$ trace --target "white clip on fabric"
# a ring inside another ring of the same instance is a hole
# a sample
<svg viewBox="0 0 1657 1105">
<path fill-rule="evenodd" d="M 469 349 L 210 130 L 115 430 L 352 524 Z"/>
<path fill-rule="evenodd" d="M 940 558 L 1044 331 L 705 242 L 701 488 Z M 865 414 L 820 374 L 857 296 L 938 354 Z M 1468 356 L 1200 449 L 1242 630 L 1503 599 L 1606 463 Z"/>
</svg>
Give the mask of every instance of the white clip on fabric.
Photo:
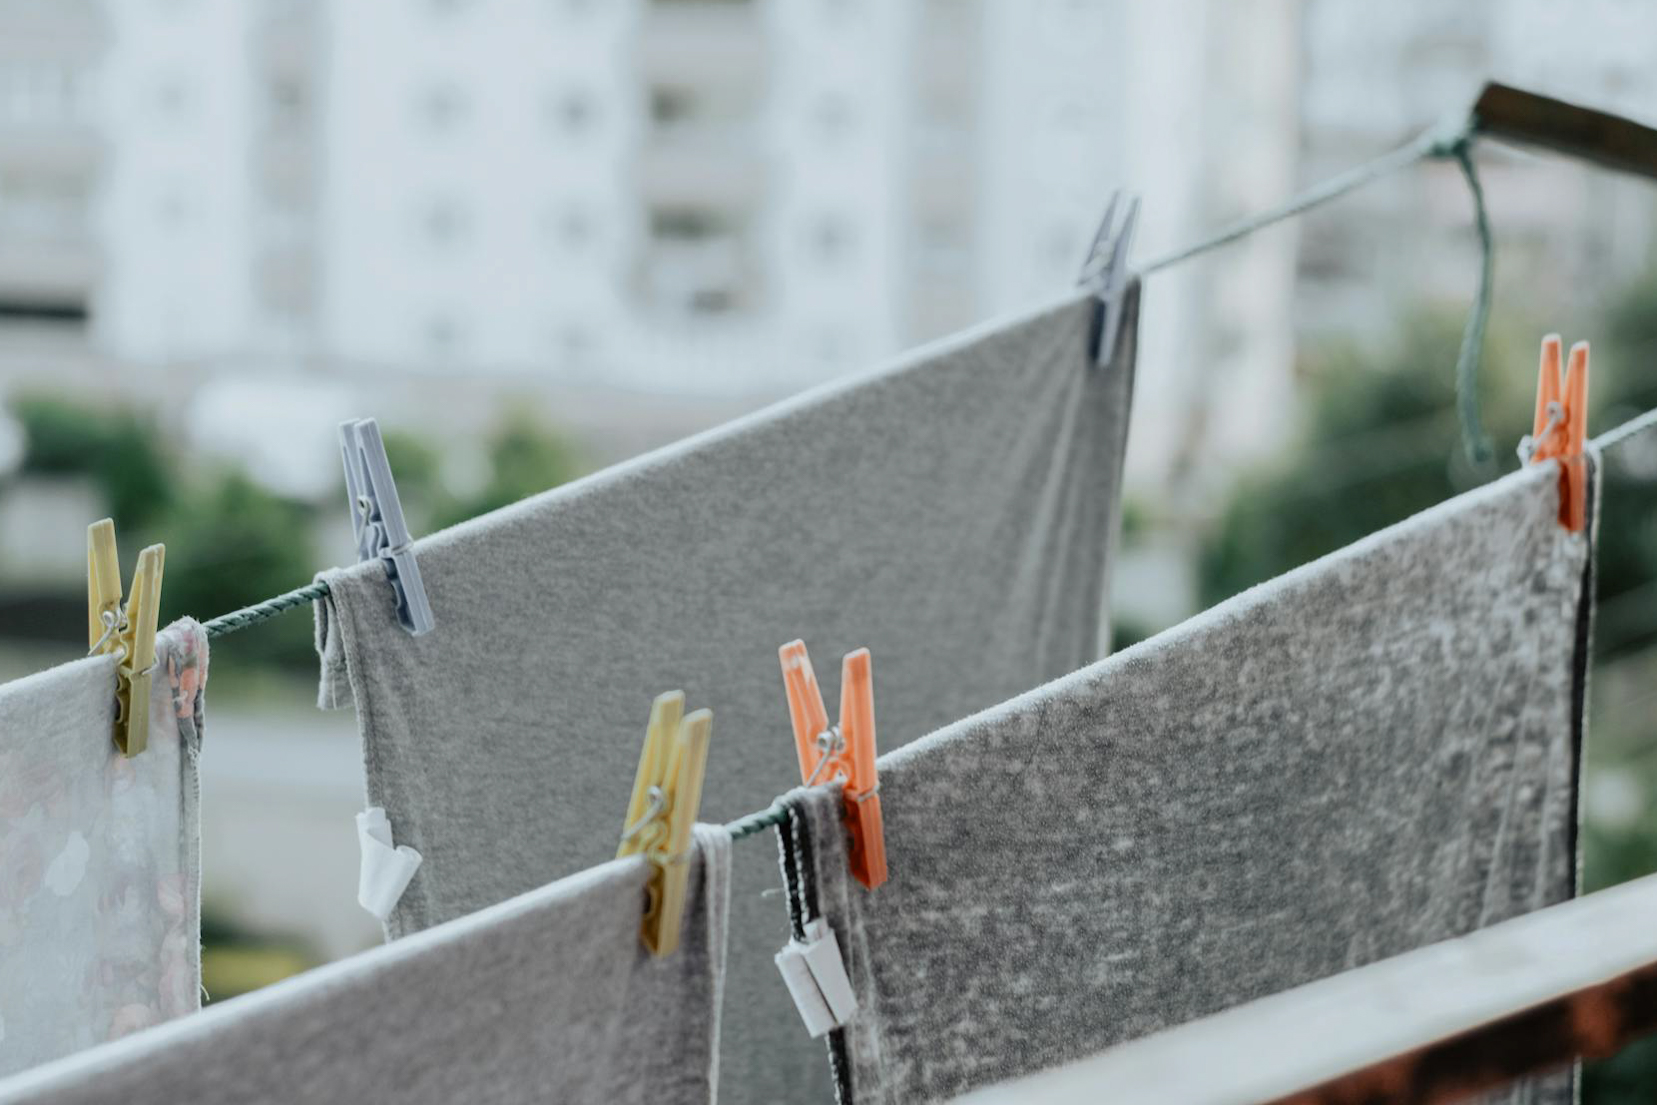
<svg viewBox="0 0 1657 1105">
<path fill-rule="evenodd" d="M 421 853 L 406 845 L 394 846 L 391 826 L 383 807 L 372 807 L 356 815 L 356 819 L 361 858 L 360 865 L 358 899 L 360 905 L 382 922 L 388 918 L 422 861 Z"/>
<path fill-rule="evenodd" d="M 792 939 L 775 957 L 775 961 L 793 998 L 810 1035 L 815 1038 L 846 1024 L 855 1010 L 856 1001 L 834 934 L 824 919 L 818 918 L 805 923 L 805 940 Z"/>
</svg>

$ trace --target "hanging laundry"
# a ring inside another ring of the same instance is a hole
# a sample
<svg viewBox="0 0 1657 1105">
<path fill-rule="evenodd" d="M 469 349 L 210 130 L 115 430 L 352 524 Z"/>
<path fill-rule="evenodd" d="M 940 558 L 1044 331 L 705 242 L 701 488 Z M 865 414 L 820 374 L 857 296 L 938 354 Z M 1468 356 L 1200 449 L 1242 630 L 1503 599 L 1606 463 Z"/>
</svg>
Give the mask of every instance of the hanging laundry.
<svg viewBox="0 0 1657 1105">
<path fill-rule="evenodd" d="M 1278 991 L 1570 898 L 1576 882 L 1576 794 L 1590 610 L 1590 538 L 1558 523 L 1559 469 L 1549 461 L 1459 497 L 1251 591 L 1114 657 L 940 731 L 879 761 L 889 881 L 870 892 L 848 872 L 843 802 L 830 786 L 792 793 L 783 868 L 797 912 L 837 935 L 856 1005 L 830 1043 L 845 1102 L 928 1102 L 1057 1064 Z M 1569 1075 L 1551 1079 L 1554 1100 L 1569 1100 Z"/>
<path fill-rule="evenodd" d="M 640 857 L 615 860 L 457 921 L 224 1003 L 136 1038 L 82 1054 L 0 1083 L 0 1103 L 120 1101 L 132 1105 L 209 1101 L 225 1105 L 270 1105 L 299 1101 L 393 1101 L 408 1105 L 451 1105 L 456 1102 L 649 1102 L 655 1105 L 698 1105 L 714 1099 L 729 890 L 730 837 L 718 826 L 696 827 L 682 942 L 673 955 L 657 958 L 641 945 L 638 932 L 651 865 Z"/>
<path fill-rule="evenodd" d="M 637 755 L 637 722 L 658 687 L 677 687 L 714 709 L 722 736 L 710 763 L 702 816 L 730 820 L 767 804 L 798 771 L 787 712 L 776 688 L 776 644 L 800 635 L 827 656 L 867 644 L 881 660 L 880 730 L 889 747 L 1089 662 L 1100 654 L 1107 568 L 1115 527 L 1134 358 L 1138 284 L 1129 285 L 1115 362 L 1097 367 L 1090 352 L 1094 302 L 1085 295 L 936 344 L 875 375 L 825 388 L 414 544 L 436 628 L 416 637 L 399 624 L 382 566 L 372 563 L 323 574 L 333 593 L 318 606 L 324 705 L 356 704 L 372 803 L 385 809 L 394 841 L 424 858 L 386 924 L 394 937 L 451 919 L 608 856 Z M 742 956 L 734 966 L 723 1068 L 728 1102 L 800 1100 L 809 1079 L 828 1098 L 817 1047 L 795 1029 L 793 1009 L 766 956 Z M 760 895 L 776 879 L 769 858 L 751 851 L 738 860 L 733 930 L 744 948 L 773 944 L 781 905 Z"/>
<path fill-rule="evenodd" d="M 182 619 L 157 635 L 147 748 L 129 759 L 113 743 L 117 683 L 115 655 L 92 656 L 0 687 L 0 1074 L 15 1072 L 197 1010 L 200 990 L 198 766 L 208 654 L 206 634 L 196 622 Z"/>
</svg>

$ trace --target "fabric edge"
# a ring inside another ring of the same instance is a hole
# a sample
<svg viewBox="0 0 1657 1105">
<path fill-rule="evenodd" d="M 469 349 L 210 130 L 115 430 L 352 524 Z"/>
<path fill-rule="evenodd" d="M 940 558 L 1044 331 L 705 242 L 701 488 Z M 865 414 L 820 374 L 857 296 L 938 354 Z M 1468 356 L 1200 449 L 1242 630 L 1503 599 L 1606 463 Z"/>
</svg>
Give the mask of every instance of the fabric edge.
<svg viewBox="0 0 1657 1105">
<path fill-rule="evenodd" d="M 716 1100 L 719 1083 L 719 1064 L 722 1042 L 725 985 L 730 938 L 730 910 L 732 887 L 732 838 L 724 826 L 697 822 L 693 826 L 693 836 L 703 861 L 703 909 L 710 978 L 709 1050 L 705 1066 L 710 1102 Z"/>
<path fill-rule="evenodd" d="M 317 580 L 329 584 L 329 593 L 313 602 L 317 643 L 322 670 L 318 706 L 328 710 L 330 697 L 337 707 L 354 706 L 357 733 L 364 771 L 364 808 L 384 807 L 389 817 L 398 804 L 387 800 L 380 783 L 383 777 L 370 733 L 375 716 L 373 699 L 350 660 L 359 636 L 354 610 L 346 595 L 352 585 L 340 583 L 349 569 L 334 568 L 317 573 Z M 390 942 L 426 928 L 423 911 L 411 904 L 424 893 L 423 868 L 416 871 L 392 911 L 382 923 L 384 939 Z M 395 815 L 391 817 L 392 827 L 402 844 L 406 827 L 400 829 Z M 423 853 L 427 850 L 416 843 L 411 845 Z"/>
<path fill-rule="evenodd" d="M 1120 549 L 1126 457 L 1133 423 L 1132 410 L 1136 382 L 1139 324 L 1143 284 L 1136 273 L 1131 278 L 1124 292 L 1122 332 L 1122 344 L 1103 371 L 1116 373 L 1120 378 L 1116 383 L 1123 393 L 1116 412 L 1117 432 L 1114 436 L 1117 446 L 1113 460 L 1114 486 L 1110 488 L 1103 533 L 1102 576 L 1098 582 L 1097 621 L 1092 655 L 1095 661 L 1111 655 L 1113 639 L 1113 585 L 1117 555 Z"/>
<path fill-rule="evenodd" d="M 198 675 L 189 708 L 193 723 L 187 732 L 181 733 L 180 774 L 181 825 L 185 836 L 181 867 L 188 873 L 192 890 L 185 899 L 189 913 L 184 920 L 185 931 L 195 937 L 189 941 L 189 966 L 194 1010 L 199 1012 L 204 991 L 201 930 L 203 877 L 201 853 L 200 759 L 205 729 L 205 695 L 209 672 L 210 639 L 204 627 L 192 618 L 184 617 L 169 624 L 161 633 L 169 656 L 182 652 L 191 658 Z M 181 706 L 174 698 L 175 711 Z"/>
</svg>

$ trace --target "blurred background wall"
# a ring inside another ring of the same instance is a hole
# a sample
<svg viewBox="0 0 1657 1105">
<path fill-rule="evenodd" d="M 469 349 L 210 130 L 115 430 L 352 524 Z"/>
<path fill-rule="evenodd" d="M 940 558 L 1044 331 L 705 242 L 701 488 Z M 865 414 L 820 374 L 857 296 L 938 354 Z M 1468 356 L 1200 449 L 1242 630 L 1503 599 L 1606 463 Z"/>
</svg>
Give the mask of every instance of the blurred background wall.
<svg viewBox="0 0 1657 1105">
<path fill-rule="evenodd" d="M 350 554 L 333 427 L 347 415 L 379 416 L 417 534 L 469 516 L 1069 288 L 1112 187 L 1144 196 L 1136 257 L 1154 256 L 1391 147 L 1468 103 L 1488 76 L 1646 120 L 1657 118 L 1657 7 L 1632 0 L 1395 0 L 403 0 L 0 0 L 0 674 L 16 675 L 74 655 L 84 621 L 84 525 L 113 512 L 128 559 L 148 539 L 168 543 L 167 611 L 206 617 L 292 587 Z M 1428 164 L 1149 280 L 1130 457 L 1127 541 L 1116 584 L 1122 643 L 1492 475 L 1458 459 L 1449 376 L 1478 265 L 1466 188 L 1453 164 Z M 363 788 L 351 718 L 314 711 L 306 618 L 296 615 L 216 644 L 204 785 L 210 988 L 221 996 L 374 942 L 377 928 L 355 905 L 353 816 Z M 1483 370 L 1489 423 L 1506 459 L 1528 421 L 1537 341 L 1549 329 L 1594 339 L 1598 427 L 1657 403 L 1657 283 L 1651 278 L 1657 186 L 1486 143 L 1478 148 L 1498 244 L 1496 308 Z M 1657 686 L 1657 458 L 1633 458 L 1609 476 L 1589 816 L 1591 881 L 1657 870 L 1651 687 Z"/>
</svg>

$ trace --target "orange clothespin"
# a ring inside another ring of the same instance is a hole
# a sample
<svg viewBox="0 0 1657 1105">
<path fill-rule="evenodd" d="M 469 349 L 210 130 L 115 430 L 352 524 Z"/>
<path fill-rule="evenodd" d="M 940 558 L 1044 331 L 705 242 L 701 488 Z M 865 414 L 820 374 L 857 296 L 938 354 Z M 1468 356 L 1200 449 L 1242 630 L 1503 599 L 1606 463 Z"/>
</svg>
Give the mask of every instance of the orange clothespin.
<svg viewBox="0 0 1657 1105">
<path fill-rule="evenodd" d="M 1520 446 L 1527 464 L 1556 459 L 1560 462 L 1559 523 L 1573 533 L 1581 533 L 1586 526 L 1587 468 L 1584 450 L 1586 435 L 1589 344 L 1582 340 L 1571 347 L 1568 364 L 1562 372 L 1561 359 L 1562 341 L 1557 333 L 1543 337 L 1533 434 Z"/>
<path fill-rule="evenodd" d="M 888 879 L 876 764 L 876 740 L 872 694 L 871 656 L 867 647 L 845 655 L 842 669 L 840 725 L 830 728 L 821 692 L 804 642 L 796 639 L 779 650 L 802 779 L 807 786 L 842 777 L 846 819 L 851 839 L 850 869 L 857 880 L 872 890 Z"/>
</svg>

